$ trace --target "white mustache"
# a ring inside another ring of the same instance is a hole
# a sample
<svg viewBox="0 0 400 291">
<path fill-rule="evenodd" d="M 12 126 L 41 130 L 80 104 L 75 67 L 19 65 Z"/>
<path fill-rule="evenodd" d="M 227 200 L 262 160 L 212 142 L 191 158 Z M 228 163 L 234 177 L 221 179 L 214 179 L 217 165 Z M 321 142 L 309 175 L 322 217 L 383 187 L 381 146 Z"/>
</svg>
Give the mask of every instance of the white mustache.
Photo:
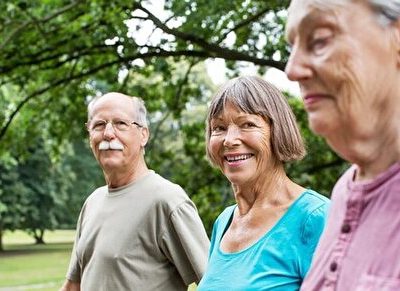
<svg viewBox="0 0 400 291">
<path fill-rule="evenodd" d="M 123 146 L 118 140 L 112 140 L 109 142 L 104 140 L 100 142 L 99 147 L 98 145 L 99 150 L 110 150 L 108 149 L 115 150 L 123 150 L 124 147 Z"/>
</svg>

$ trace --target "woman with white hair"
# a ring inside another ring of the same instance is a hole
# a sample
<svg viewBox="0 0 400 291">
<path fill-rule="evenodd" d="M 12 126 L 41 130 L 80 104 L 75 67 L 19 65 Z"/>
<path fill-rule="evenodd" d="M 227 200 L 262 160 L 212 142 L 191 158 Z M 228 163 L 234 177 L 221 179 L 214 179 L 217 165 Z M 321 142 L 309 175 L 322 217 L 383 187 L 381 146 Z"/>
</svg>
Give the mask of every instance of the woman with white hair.
<svg viewBox="0 0 400 291">
<path fill-rule="evenodd" d="M 400 81 L 400 0 L 293 0 L 290 4 L 286 32 L 292 48 L 286 69 L 289 79 L 299 82 L 301 93 L 309 119 L 309 125 L 316 134 L 323 136 L 335 152 L 354 165 L 337 182 L 332 194 L 332 204 L 327 225 L 315 254 L 311 268 L 302 286 L 302 290 L 363 290 L 400 290 Z"/>
</svg>

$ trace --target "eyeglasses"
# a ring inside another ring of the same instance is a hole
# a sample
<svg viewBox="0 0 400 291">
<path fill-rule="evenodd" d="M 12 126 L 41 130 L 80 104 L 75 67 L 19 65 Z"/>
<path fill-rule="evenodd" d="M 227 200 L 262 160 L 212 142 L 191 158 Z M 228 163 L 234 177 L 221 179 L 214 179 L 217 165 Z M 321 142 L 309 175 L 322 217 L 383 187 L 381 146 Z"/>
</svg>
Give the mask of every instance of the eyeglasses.
<svg viewBox="0 0 400 291">
<path fill-rule="evenodd" d="M 89 132 L 102 132 L 105 130 L 108 123 L 111 123 L 112 127 L 117 131 L 128 131 L 130 128 L 132 124 L 133 124 L 139 127 L 139 128 L 144 127 L 138 123 L 137 122 L 123 119 L 116 119 L 112 120 L 94 120 L 85 124 Z"/>
</svg>

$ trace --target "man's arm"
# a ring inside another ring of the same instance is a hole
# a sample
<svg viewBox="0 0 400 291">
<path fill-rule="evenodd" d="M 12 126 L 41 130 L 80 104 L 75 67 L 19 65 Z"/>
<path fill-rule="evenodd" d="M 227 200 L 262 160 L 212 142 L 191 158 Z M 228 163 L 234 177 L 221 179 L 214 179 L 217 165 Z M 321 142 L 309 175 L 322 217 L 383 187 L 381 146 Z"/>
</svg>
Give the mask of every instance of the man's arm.
<svg viewBox="0 0 400 291">
<path fill-rule="evenodd" d="M 59 291 L 80 291 L 80 284 L 79 282 L 75 282 L 68 280 L 66 280 L 63 285 Z"/>
<path fill-rule="evenodd" d="M 185 282 L 188 285 L 194 282 L 198 283 L 202 277 L 205 271 L 208 257 L 209 245 L 210 243 L 202 222 L 192 201 L 188 200 L 184 203 L 180 204 L 178 208 L 174 210 L 170 217 L 170 222 L 169 231 L 164 233 L 163 242 L 165 243 L 163 251 L 165 252 L 175 266 Z"/>
</svg>

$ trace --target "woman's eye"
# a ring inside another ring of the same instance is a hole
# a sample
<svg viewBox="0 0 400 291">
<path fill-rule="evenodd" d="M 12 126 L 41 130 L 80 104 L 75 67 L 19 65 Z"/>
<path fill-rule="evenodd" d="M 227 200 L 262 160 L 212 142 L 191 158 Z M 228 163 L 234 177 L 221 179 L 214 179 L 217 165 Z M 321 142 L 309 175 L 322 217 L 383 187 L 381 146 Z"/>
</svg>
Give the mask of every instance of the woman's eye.
<svg viewBox="0 0 400 291">
<path fill-rule="evenodd" d="M 242 127 L 245 128 L 252 128 L 257 126 L 252 122 L 246 122 L 242 124 Z"/>
<path fill-rule="evenodd" d="M 329 44 L 333 36 L 333 31 L 329 28 L 317 28 L 313 33 L 309 42 L 309 49 L 314 53 L 318 55 L 324 52 L 324 50 Z"/>
<path fill-rule="evenodd" d="M 320 53 L 327 44 L 328 43 L 328 39 L 324 38 L 317 38 L 319 39 L 315 39 L 311 42 L 310 47 L 313 52 L 317 54 Z"/>
<path fill-rule="evenodd" d="M 215 133 L 219 133 L 224 131 L 225 129 L 225 127 L 220 125 L 217 125 L 212 127 L 212 132 Z"/>
</svg>

